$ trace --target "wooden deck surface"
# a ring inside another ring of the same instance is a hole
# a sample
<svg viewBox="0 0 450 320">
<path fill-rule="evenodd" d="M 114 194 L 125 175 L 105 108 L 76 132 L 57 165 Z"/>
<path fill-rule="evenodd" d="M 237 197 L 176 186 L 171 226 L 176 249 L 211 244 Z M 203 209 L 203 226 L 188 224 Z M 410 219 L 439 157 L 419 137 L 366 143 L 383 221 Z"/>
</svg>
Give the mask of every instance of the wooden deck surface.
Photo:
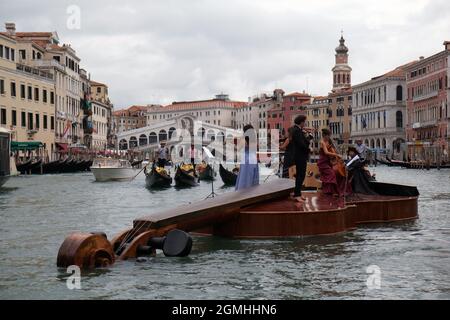
<svg viewBox="0 0 450 320">
<path fill-rule="evenodd" d="M 271 201 L 289 196 L 289 193 L 293 191 L 294 181 L 289 179 L 277 179 L 272 181 L 236 192 L 229 192 L 210 199 L 201 200 L 197 202 L 158 212 L 139 218 L 134 221 L 134 227 L 143 225 L 148 227 L 151 223 L 152 228 L 158 228 L 173 224 L 179 224 L 185 221 L 204 218 L 220 214 L 224 212 L 239 214 L 240 208 L 269 200 Z"/>
</svg>

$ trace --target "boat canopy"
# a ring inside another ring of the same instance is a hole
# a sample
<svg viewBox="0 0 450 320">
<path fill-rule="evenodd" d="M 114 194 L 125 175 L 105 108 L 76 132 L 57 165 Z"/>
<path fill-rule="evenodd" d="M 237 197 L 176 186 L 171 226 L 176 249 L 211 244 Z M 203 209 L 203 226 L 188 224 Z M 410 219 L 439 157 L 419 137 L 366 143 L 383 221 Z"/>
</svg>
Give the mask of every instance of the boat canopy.
<svg viewBox="0 0 450 320">
<path fill-rule="evenodd" d="M 27 141 L 25 142 L 11 141 L 11 151 L 23 151 L 34 150 L 43 147 L 43 145 L 41 142 L 37 141 Z"/>
</svg>

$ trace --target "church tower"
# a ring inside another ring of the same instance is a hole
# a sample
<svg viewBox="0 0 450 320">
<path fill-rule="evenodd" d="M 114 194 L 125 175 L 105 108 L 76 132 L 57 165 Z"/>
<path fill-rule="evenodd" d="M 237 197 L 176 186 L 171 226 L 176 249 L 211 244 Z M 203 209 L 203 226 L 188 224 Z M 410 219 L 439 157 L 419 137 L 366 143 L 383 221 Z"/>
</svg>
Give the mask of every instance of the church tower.
<svg viewBox="0 0 450 320">
<path fill-rule="evenodd" d="M 351 73 L 352 69 L 348 64 L 348 49 L 345 45 L 345 40 L 341 34 L 340 42 L 339 46 L 334 50 L 336 51 L 335 58 L 335 65 L 332 70 L 333 74 L 333 92 L 337 91 L 341 89 L 350 88 L 351 86 Z"/>
</svg>

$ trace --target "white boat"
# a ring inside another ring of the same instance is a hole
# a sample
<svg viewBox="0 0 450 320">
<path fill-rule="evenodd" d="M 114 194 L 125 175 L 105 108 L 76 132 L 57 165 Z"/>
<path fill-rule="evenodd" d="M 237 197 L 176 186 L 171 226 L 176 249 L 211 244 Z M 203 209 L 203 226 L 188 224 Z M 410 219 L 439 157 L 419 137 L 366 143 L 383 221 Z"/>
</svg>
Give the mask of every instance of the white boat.
<svg viewBox="0 0 450 320">
<path fill-rule="evenodd" d="M 135 177 L 139 170 L 133 168 L 128 160 L 107 158 L 95 158 L 90 169 L 94 175 L 96 180 L 101 182 L 108 181 L 123 181 L 130 180 Z"/>
</svg>

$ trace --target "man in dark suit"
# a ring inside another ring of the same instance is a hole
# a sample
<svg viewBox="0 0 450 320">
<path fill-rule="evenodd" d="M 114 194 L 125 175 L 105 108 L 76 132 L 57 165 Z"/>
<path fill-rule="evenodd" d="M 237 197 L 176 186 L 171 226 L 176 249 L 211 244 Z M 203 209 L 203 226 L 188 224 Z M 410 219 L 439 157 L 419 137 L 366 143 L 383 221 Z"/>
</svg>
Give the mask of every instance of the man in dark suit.
<svg viewBox="0 0 450 320">
<path fill-rule="evenodd" d="M 309 156 L 310 149 L 309 148 L 310 138 L 306 136 L 306 133 L 303 128 L 304 128 L 306 120 L 306 115 L 300 115 L 295 118 L 294 122 L 293 133 L 292 137 L 294 148 L 294 160 L 296 168 L 296 176 L 294 193 L 294 197 L 297 201 L 302 202 L 306 199 L 301 196 L 301 190 L 306 174 L 307 163 Z"/>
</svg>

